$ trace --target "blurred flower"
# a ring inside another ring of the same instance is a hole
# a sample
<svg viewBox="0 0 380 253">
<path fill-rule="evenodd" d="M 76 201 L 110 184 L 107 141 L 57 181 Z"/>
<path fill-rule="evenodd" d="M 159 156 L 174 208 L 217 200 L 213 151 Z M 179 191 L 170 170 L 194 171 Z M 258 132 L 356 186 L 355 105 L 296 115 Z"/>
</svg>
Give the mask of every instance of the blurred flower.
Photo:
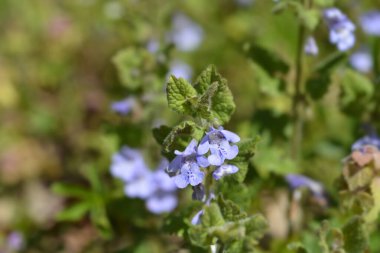
<svg viewBox="0 0 380 253">
<path fill-rule="evenodd" d="M 380 36 L 380 11 L 369 11 L 361 16 L 360 19 L 361 26 L 365 33 L 370 34 L 368 35 Z"/>
<path fill-rule="evenodd" d="M 130 113 L 134 106 L 136 102 L 134 98 L 132 97 L 130 97 L 120 101 L 114 102 L 111 105 L 111 109 L 115 112 L 125 116 L 126 115 Z"/>
<path fill-rule="evenodd" d="M 145 174 L 149 170 L 145 163 L 142 155 L 140 151 L 135 149 L 124 146 L 118 153 L 114 154 L 112 158 L 112 162 L 110 170 L 113 176 L 122 180 L 125 182 L 130 182 L 140 177 Z"/>
<path fill-rule="evenodd" d="M 152 53 L 156 53 L 159 49 L 160 45 L 158 41 L 156 39 L 153 39 L 149 40 L 146 46 L 147 50 Z"/>
<path fill-rule="evenodd" d="M 234 133 L 223 129 L 223 127 L 219 127 L 218 129 L 211 127 L 209 132 L 203 137 L 199 145 L 198 150 L 198 154 L 202 155 L 206 154 L 210 149 L 211 155 L 208 156 L 208 160 L 210 164 L 218 166 L 222 165 L 225 159 L 231 160 L 237 156 L 239 150 L 237 145 L 230 146 L 230 142 L 235 143 L 240 141 L 240 137 Z"/>
<path fill-rule="evenodd" d="M 233 165 L 224 164 L 220 166 L 213 172 L 213 176 L 215 180 L 219 180 L 221 178 L 226 175 L 233 174 L 237 172 L 238 172 L 239 168 Z"/>
<path fill-rule="evenodd" d="M 183 51 L 191 51 L 197 48 L 201 43 L 203 39 L 203 31 L 201 27 L 183 14 L 179 13 L 174 16 L 173 21 L 173 29 L 170 35 L 170 39 L 175 45 L 178 50 Z"/>
<path fill-rule="evenodd" d="M 345 51 L 349 49 L 354 46 L 355 42 L 355 34 L 354 36 L 355 25 L 348 19 L 346 15 L 342 13 L 339 9 L 335 8 L 329 8 L 324 11 L 324 17 L 330 30 L 329 34 L 330 42 L 337 45 L 337 48 L 341 51 Z"/>
<path fill-rule="evenodd" d="M 185 151 L 181 152 L 177 150 L 175 152 L 176 156 L 173 161 L 169 165 L 167 171 L 170 175 L 174 175 L 174 181 L 178 188 L 185 188 L 189 184 L 193 186 L 200 184 L 203 180 L 204 176 L 204 172 L 200 171 L 200 167 L 209 167 L 209 162 L 204 156 L 198 155 L 196 151 L 197 141 L 193 139 L 189 144 L 185 150 Z"/>
<path fill-rule="evenodd" d="M 54 17 L 53 18 L 50 22 L 49 22 L 47 30 L 48 35 L 52 37 L 53 38 L 60 38 L 64 35 L 71 29 L 73 25 L 70 19 L 65 15 L 58 15 Z"/>
<path fill-rule="evenodd" d="M 356 150 L 361 150 L 366 146 L 373 146 L 380 150 L 380 139 L 377 135 L 373 134 L 371 135 L 367 135 L 359 139 L 353 144 L 351 148 L 353 151 Z"/>
<path fill-rule="evenodd" d="M 309 36 L 311 37 L 308 37 L 304 46 L 305 53 L 309 55 L 318 55 L 318 47 L 314 38 L 315 37 Z"/>
<path fill-rule="evenodd" d="M 124 189 L 126 196 L 133 198 L 139 198 L 146 201 L 146 206 L 149 211 L 157 214 L 172 211 L 177 205 L 177 198 L 175 194 L 176 186 L 170 177 L 166 174 L 164 170 L 168 165 L 168 161 L 165 159 L 162 160 L 159 166 L 155 171 L 151 171 L 145 164 L 142 154 L 137 150 L 126 147 L 123 147 L 121 151 L 113 156 L 113 160 L 111 166 L 111 174 L 115 177 L 121 179 L 126 183 Z"/>
<path fill-rule="evenodd" d="M 324 192 L 322 184 L 307 177 L 302 175 L 296 174 L 288 174 L 285 178 L 290 187 L 294 190 L 305 187 L 306 188 L 310 190 L 313 194 L 314 195 L 318 197 L 323 197 L 323 192 Z"/>
<path fill-rule="evenodd" d="M 360 50 L 355 52 L 351 55 L 349 60 L 352 67 L 359 71 L 363 73 L 367 73 L 370 72 L 373 66 L 373 63 L 372 58 L 369 51 L 366 49 L 362 49 Z"/>
<path fill-rule="evenodd" d="M 7 238 L 7 245 L 10 250 L 15 251 L 21 250 L 23 246 L 24 242 L 23 235 L 18 232 L 14 231 L 9 234 Z"/>
<path fill-rule="evenodd" d="M 178 78 L 183 78 L 187 80 L 191 79 L 192 75 L 192 68 L 187 64 L 181 61 L 175 61 L 170 64 L 170 66 L 169 75 L 173 75 Z"/>
</svg>

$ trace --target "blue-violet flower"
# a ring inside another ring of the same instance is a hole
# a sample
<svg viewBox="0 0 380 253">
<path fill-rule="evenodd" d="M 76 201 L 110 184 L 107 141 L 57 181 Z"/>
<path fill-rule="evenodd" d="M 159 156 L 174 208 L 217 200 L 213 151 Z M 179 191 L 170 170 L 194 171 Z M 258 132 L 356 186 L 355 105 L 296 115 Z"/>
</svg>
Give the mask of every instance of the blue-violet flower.
<svg viewBox="0 0 380 253">
<path fill-rule="evenodd" d="M 380 36 L 380 11 L 369 11 L 361 16 L 360 19 L 361 26 L 365 33 L 370 34 L 368 35 Z"/>
<path fill-rule="evenodd" d="M 198 147 L 198 154 L 203 155 L 207 153 L 210 150 L 211 155 L 208 156 L 208 160 L 211 165 L 219 166 L 223 164 L 226 159 L 230 160 L 235 158 L 237 155 L 239 150 L 237 145 L 230 146 L 230 143 L 236 143 L 240 141 L 240 137 L 234 133 L 223 129 L 223 127 L 219 127 L 218 129 L 211 127 L 209 132 L 203 137 Z"/>
<path fill-rule="evenodd" d="M 318 55 L 319 50 L 315 40 L 314 37 L 310 36 L 311 37 L 308 37 L 304 46 L 304 50 L 306 54 L 311 55 Z"/>
<path fill-rule="evenodd" d="M 355 25 L 348 19 L 346 15 L 342 13 L 339 9 L 335 8 L 329 8 L 324 11 L 324 17 L 330 30 L 329 33 L 329 38 L 331 43 L 336 44 L 337 48 L 341 51 L 345 51 L 349 49 L 354 46 L 355 42 L 355 34 L 354 36 Z"/>
<path fill-rule="evenodd" d="M 350 57 L 349 61 L 351 66 L 355 69 L 359 71 L 359 72 L 366 73 L 370 72 L 373 66 L 373 63 L 371 55 L 367 49 L 361 49 L 361 50 L 354 52 Z"/>
</svg>

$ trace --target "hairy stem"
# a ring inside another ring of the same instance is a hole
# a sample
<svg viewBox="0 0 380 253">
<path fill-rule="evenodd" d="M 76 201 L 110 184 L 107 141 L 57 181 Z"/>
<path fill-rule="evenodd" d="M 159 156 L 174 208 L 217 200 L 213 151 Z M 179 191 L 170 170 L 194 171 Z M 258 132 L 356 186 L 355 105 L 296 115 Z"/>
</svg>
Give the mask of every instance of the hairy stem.
<svg viewBox="0 0 380 253">
<path fill-rule="evenodd" d="M 297 50 L 295 62 L 296 71 L 294 85 L 295 83 L 295 91 L 293 97 L 292 113 L 293 115 L 293 128 L 292 145 L 291 154 L 293 159 L 299 160 L 302 141 L 303 135 L 303 115 L 304 99 L 302 83 L 302 71 L 303 71 L 302 67 L 303 51 L 305 36 L 305 30 L 304 26 L 300 23 L 299 29 L 297 46 Z"/>
</svg>

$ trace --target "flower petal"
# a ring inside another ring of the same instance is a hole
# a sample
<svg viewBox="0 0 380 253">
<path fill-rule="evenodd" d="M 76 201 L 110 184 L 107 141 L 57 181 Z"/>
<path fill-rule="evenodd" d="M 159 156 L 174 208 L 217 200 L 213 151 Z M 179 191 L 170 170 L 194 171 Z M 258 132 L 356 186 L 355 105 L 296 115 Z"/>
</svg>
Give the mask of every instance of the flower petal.
<svg viewBox="0 0 380 253">
<path fill-rule="evenodd" d="M 170 173 L 174 174 L 183 166 L 182 157 L 183 156 L 176 156 L 169 165 L 167 169 L 167 172 Z"/>
<path fill-rule="evenodd" d="M 195 186 L 201 183 L 202 183 L 204 176 L 204 172 L 200 171 L 200 170 L 197 164 L 195 163 L 194 162 L 191 166 L 191 168 L 188 172 L 188 177 L 189 183 L 193 186 Z"/>
<path fill-rule="evenodd" d="M 235 143 L 240 141 L 240 137 L 236 134 L 230 131 L 226 130 L 221 130 L 221 132 L 228 141 L 231 142 Z"/>
<path fill-rule="evenodd" d="M 176 207 L 178 202 L 176 196 L 172 194 L 166 194 L 162 195 L 156 195 L 148 199 L 146 203 L 147 209 L 153 213 L 158 214 L 171 211 Z"/>
<path fill-rule="evenodd" d="M 178 174 L 178 175 L 174 177 L 174 181 L 177 187 L 182 189 L 183 188 L 187 188 L 185 187 L 189 184 L 187 175 L 185 174 Z"/>
<path fill-rule="evenodd" d="M 209 139 L 207 135 L 204 137 L 203 138 L 198 147 L 198 151 L 197 149 L 199 155 L 203 155 L 207 153 L 210 148 L 209 143 Z"/>
<path fill-rule="evenodd" d="M 215 180 L 219 180 L 222 177 L 229 174 L 233 174 L 235 173 L 240 169 L 234 165 L 228 165 L 226 164 L 219 167 L 213 172 L 213 176 Z"/>
<path fill-rule="evenodd" d="M 186 148 L 184 152 L 181 154 L 184 156 L 188 156 L 194 153 L 195 153 L 197 144 L 198 144 L 196 140 L 194 139 L 192 139 L 192 140 Z"/>
<path fill-rule="evenodd" d="M 197 162 L 200 167 L 204 167 L 205 168 L 209 166 L 210 164 L 208 160 L 203 156 L 197 156 Z"/>
</svg>

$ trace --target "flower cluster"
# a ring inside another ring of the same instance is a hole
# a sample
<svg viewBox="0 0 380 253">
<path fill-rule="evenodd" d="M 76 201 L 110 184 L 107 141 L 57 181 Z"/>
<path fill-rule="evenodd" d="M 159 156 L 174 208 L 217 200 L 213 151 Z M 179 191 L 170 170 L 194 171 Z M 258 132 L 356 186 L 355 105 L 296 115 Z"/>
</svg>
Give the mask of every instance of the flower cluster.
<svg viewBox="0 0 380 253">
<path fill-rule="evenodd" d="M 167 171 L 174 179 L 175 184 L 180 188 L 184 188 L 189 185 L 196 186 L 203 182 L 205 174 L 200 168 L 206 168 L 212 165 L 217 167 L 212 174 L 215 180 L 217 180 L 226 175 L 235 173 L 239 170 L 235 165 L 225 164 L 225 160 L 230 160 L 235 158 L 239 151 L 237 145 L 231 145 L 231 143 L 236 143 L 240 141 L 240 137 L 234 133 L 223 129 L 223 127 L 219 127 L 218 129 L 211 127 L 210 129 L 202 139 L 197 147 L 197 141 L 193 139 L 189 144 L 186 149 L 182 152 L 176 150 L 175 153 L 177 155 L 169 165 Z M 209 153 L 208 157 L 204 156 Z"/>
<path fill-rule="evenodd" d="M 337 48 L 341 51 L 345 51 L 349 49 L 354 46 L 355 42 L 355 34 L 354 36 L 355 25 L 348 19 L 346 15 L 342 13 L 339 9 L 335 8 L 329 8 L 324 11 L 324 17 L 327 24 L 329 28 L 329 38 L 331 43 L 336 44 Z"/>
<path fill-rule="evenodd" d="M 364 149 L 364 147 L 369 146 L 373 146 L 380 150 L 380 139 L 377 135 L 373 134 L 371 135 L 367 135 L 357 140 L 352 146 L 352 151 L 358 150 L 360 151 Z"/>
<path fill-rule="evenodd" d="M 125 184 L 124 192 L 128 197 L 135 198 L 139 198 L 145 200 L 146 202 L 147 209 L 153 213 L 171 212 L 177 205 L 177 199 L 175 194 L 176 186 L 164 170 L 168 165 L 167 160 L 163 159 L 160 165 L 155 171 L 151 171 L 146 165 L 140 151 L 126 147 L 123 147 L 120 151 L 113 156 L 110 171 L 113 176 L 122 180 Z"/>
</svg>

